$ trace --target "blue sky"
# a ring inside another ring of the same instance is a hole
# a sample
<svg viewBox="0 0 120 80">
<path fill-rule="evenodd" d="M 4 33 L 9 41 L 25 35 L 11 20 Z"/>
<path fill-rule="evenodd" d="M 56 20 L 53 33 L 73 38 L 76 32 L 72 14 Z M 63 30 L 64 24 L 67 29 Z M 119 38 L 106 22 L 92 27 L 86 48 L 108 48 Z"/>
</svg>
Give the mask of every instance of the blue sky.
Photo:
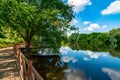
<svg viewBox="0 0 120 80">
<path fill-rule="evenodd" d="M 119 28 L 120 26 L 120 0 L 67 0 L 68 5 L 73 5 L 74 7 L 73 9 L 76 14 L 75 17 L 71 23 L 71 25 L 74 25 L 79 28 L 80 33 L 84 33 L 99 32 L 107 32 L 114 28 Z"/>
</svg>

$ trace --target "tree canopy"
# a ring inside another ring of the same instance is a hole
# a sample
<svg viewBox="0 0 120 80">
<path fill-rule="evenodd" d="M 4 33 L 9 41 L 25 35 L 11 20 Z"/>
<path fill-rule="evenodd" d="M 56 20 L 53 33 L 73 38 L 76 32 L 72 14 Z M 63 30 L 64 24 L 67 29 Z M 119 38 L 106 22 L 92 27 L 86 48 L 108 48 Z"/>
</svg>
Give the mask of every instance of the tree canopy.
<svg viewBox="0 0 120 80">
<path fill-rule="evenodd" d="M 72 19 L 74 17 L 73 14 L 72 7 L 69 6 L 65 4 L 60 0 L 0 0 L 0 25 L 1 25 L 5 27 L 9 27 L 16 31 L 24 40 L 26 43 L 26 53 L 29 53 L 30 41 L 31 43 L 32 38 L 36 38 L 42 41 L 42 43 L 44 43 L 43 41 L 47 41 L 47 43 L 52 43 L 54 44 L 58 42 L 59 43 L 65 34 L 68 29 L 70 29 L 70 25 L 68 24 Z"/>
</svg>

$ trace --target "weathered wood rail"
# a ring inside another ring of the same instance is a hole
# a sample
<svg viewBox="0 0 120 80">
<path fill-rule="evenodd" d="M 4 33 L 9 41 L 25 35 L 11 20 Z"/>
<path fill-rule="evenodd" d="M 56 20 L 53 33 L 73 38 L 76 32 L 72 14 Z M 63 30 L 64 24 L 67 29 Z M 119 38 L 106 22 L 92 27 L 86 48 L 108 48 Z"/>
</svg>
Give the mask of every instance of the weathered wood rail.
<svg viewBox="0 0 120 80">
<path fill-rule="evenodd" d="M 44 80 L 42 77 L 36 70 L 32 65 L 32 61 L 29 61 L 23 54 L 20 49 L 22 47 L 19 45 L 14 45 L 14 51 L 18 64 L 20 74 L 21 80 Z"/>
</svg>

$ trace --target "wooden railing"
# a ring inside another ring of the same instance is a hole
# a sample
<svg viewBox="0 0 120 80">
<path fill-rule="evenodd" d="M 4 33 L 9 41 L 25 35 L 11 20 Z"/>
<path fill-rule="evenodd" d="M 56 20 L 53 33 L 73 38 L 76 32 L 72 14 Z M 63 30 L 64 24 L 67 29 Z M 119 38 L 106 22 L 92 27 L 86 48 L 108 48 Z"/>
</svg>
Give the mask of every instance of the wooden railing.
<svg viewBox="0 0 120 80">
<path fill-rule="evenodd" d="M 44 80 L 42 77 L 36 70 L 32 65 L 32 61 L 29 61 L 23 54 L 20 49 L 22 47 L 18 45 L 14 45 L 14 51 L 18 64 L 20 74 L 21 80 Z"/>
</svg>

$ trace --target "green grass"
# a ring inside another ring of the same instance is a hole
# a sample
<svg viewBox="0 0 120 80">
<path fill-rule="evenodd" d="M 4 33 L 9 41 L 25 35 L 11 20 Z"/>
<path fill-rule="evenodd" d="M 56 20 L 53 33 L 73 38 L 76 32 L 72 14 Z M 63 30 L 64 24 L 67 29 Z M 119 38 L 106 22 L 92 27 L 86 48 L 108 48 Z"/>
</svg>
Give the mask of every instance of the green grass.
<svg viewBox="0 0 120 80">
<path fill-rule="evenodd" d="M 0 42 L 0 48 L 4 48 L 13 46 L 13 44 L 1 44 Z"/>
<path fill-rule="evenodd" d="M 13 46 L 13 44 L 22 42 L 24 40 L 20 39 L 17 40 L 9 39 L 0 38 L 0 48 L 4 48 Z"/>
</svg>

